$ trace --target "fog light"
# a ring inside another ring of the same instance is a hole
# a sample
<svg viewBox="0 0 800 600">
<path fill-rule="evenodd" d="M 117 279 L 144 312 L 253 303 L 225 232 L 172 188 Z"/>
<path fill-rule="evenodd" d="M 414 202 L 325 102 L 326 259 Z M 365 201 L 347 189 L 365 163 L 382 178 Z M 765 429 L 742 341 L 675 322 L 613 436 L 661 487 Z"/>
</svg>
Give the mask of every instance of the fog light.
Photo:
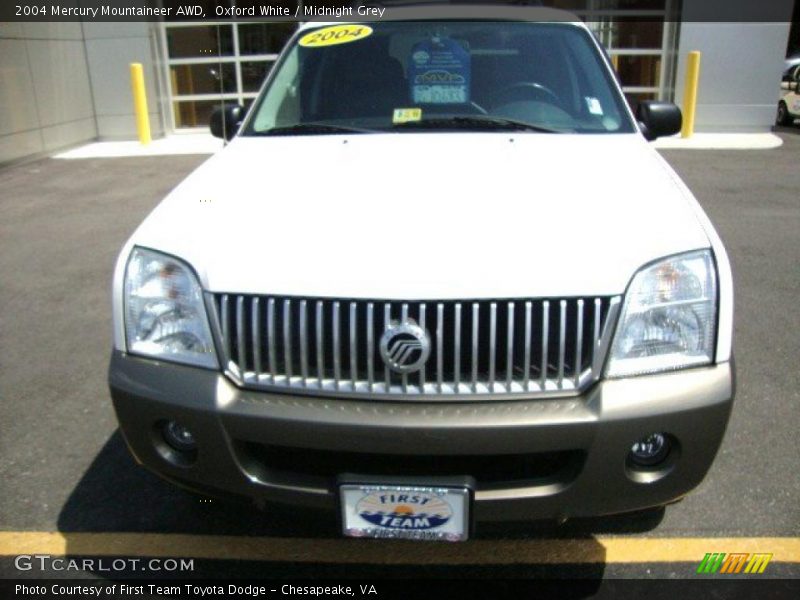
<svg viewBox="0 0 800 600">
<path fill-rule="evenodd" d="M 168 421 L 163 425 L 162 433 L 165 441 L 174 449 L 183 452 L 190 452 L 196 450 L 196 442 L 193 434 L 188 428 L 175 421 Z"/>
<path fill-rule="evenodd" d="M 666 435 L 662 433 L 653 433 L 633 444 L 630 451 L 630 458 L 636 464 L 642 466 L 652 466 L 660 463 L 668 456 L 670 449 L 670 444 Z"/>
</svg>

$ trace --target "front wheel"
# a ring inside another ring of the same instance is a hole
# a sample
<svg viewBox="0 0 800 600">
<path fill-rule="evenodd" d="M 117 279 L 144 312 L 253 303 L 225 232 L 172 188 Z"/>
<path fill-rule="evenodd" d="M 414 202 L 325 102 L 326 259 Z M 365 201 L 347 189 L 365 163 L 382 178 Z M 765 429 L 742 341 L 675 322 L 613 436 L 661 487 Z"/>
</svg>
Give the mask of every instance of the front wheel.
<svg viewBox="0 0 800 600">
<path fill-rule="evenodd" d="M 790 114 L 787 106 L 785 102 L 781 101 L 778 106 L 776 118 L 776 124 L 783 126 L 789 126 L 793 124 L 793 119 Z"/>
</svg>

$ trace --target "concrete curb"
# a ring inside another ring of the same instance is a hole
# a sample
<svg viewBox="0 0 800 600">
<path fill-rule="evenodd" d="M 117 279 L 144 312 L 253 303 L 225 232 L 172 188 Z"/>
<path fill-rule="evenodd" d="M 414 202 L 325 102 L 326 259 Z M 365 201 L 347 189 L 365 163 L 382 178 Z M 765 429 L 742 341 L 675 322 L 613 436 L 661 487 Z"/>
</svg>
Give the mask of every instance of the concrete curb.
<svg viewBox="0 0 800 600">
<path fill-rule="evenodd" d="M 657 139 L 653 144 L 657 149 L 725 149 L 748 150 L 761 150 L 778 148 L 783 144 L 783 140 L 773 133 L 699 133 L 685 139 L 678 136 Z"/>
<path fill-rule="evenodd" d="M 154 140 L 149 144 L 143 145 L 136 141 L 118 141 L 94 142 L 65 151 L 54 155 L 53 158 L 62 159 L 106 158 L 148 156 L 205 154 L 212 154 L 223 148 L 223 141 L 206 133 L 194 133 L 192 134 L 177 134 Z"/>
</svg>

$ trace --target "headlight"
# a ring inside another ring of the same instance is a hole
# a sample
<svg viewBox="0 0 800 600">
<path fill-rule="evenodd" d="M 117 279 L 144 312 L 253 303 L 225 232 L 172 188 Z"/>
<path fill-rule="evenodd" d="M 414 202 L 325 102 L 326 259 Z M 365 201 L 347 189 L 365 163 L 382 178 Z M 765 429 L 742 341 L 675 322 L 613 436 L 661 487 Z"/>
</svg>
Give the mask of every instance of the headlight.
<svg viewBox="0 0 800 600">
<path fill-rule="evenodd" d="M 206 367 L 216 367 L 217 363 L 200 285 L 189 267 L 175 258 L 152 251 L 135 248 L 128 261 L 125 278 L 124 303 L 127 348 L 129 352 Z"/>
<path fill-rule="evenodd" d="M 698 251 L 670 258 L 642 269 L 634 276 L 627 294 L 612 347 L 607 373 L 608 378 L 658 372 L 712 363 L 716 325 L 717 289 L 716 272 L 710 251 Z"/>
</svg>

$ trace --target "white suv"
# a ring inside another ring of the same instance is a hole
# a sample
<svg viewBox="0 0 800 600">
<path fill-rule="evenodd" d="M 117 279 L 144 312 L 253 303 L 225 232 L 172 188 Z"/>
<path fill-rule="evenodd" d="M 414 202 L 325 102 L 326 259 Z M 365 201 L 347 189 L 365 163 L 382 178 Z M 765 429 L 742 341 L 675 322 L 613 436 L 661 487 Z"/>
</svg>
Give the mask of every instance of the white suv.
<svg viewBox="0 0 800 600">
<path fill-rule="evenodd" d="M 546 9 L 509 9 L 463 20 L 456 9 L 398 9 L 382 22 L 307 24 L 291 39 L 243 122 L 238 106 L 214 114 L 211 129 L 232 141 L 187 178 L 144 221 L 121 251 L 114 279 L 114 343 L 109 384 L 122 431 L 136 459 L 169 480 L 200 490 L 335 510 L 344 535 L 462 540 L 485 520 L 552 519 L 623 512 L 672 503 L 700 483 L 714 459 L 728 421 L 735 387 L 731 348 L 733 293 L 729 260 L 716 232 L 692 195 L 647 140 L 680 130 L 680 113 L 674 105 L 646 101 L 632 114 L 602 48 L 574 15 Z"/>
</svg>

